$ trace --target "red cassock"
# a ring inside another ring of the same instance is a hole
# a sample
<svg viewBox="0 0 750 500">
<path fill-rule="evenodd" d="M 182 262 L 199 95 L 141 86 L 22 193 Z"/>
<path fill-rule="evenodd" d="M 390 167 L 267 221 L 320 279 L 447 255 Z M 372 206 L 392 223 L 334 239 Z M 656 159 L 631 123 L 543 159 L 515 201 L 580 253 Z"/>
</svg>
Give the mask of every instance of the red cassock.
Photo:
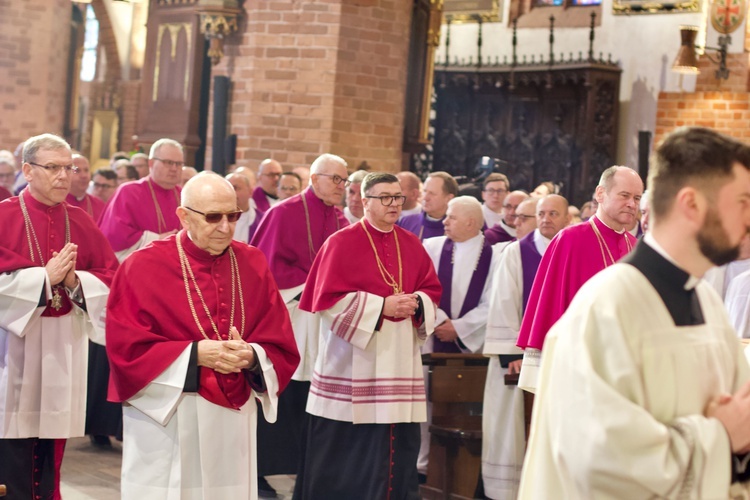
<svg viewBox="0 0 750 500">
<path fill-rule="evenodd" d="M 629 232 L 619 233 L 604 225 L 596 216 L 592 220 L 599 230 L 605 246 L 600 245 L 596 234 L 589 222 L 583 222 L 564 229 L 553 238 L 540 263 L 530 294 L 519 333 L 517 346 L 524 349 L 528 347 L 541 350 L 548 331 L 562 316 L 583 284 L 597 273 L 625 256 L 636 245 L 636 240 Z"/>
<path fill-rule="evenodd" d="M 362 291 L 385 297 L 393 294 L 392 288 L 386 284 L 378 268 L 372 246 L 361 223 L 357 223 L 338 232 L 328 239 L 321 249 L 310 271 L 300 303 L 300 308 L 313 313 L 329 309 L 350 292 Z M 398 280 L 399 268 L 395 235 L 398 235 L 398 245 L 400 249 L 404 293 L 424 292 L 437 304 L 440 300 L 442 288 L 431 261 L 418 238 L 407 230 L 394 226 L 393 231 L 384 233 L 373 228 L 369 222 L 365 222 L 382 262 L 388 271 Z"/>
<path fill-rule="evenodd" d="M 109 287 L 119 264 L 109 244 L 92 219 L 81 209 L 69 206 L 65 202 L 52 206 L 37 202 L 26 188 L 21 194 L 24 198 L 31 222 L 42 252 L 46 261 L 53 257 L 53 252 L 59 252 L 66 243 L 65 212 L 67 211 L 70 227 L 70 241 L 78 246 L 76 265 L 76 270 L 88 271 Z M 12 271 L 32 267 L 41 267 L 33 236 L 31 242 L 34 248 L 30 250 L 23 216 L 18 197 L 12 197 L 0 203 L 0 246 L 0 272 Z M 71 310 L 72 306 L 66 294 L 61 294 L 63 306 L 58 312 L 49 307 L 44 315 L 62 316 Z M 31 250 L 35 256 L 35 261 L 31 261 Z"/>
<path fill-rule="evenodd" d="M 116 402 L 126 401 L 146 386 L 172 364 L 188 345 L 203 338 L 196 324 L 188 302 L 176 242 L 179 237 L 204 299 L 223 337 L 228 332 L 232 300 L 231 269 L 229 251 L 215 257 L 199 248 L 182 231 L 166 239 L 154 242 L 147 247 L 134 253 L 124 261 L 116 276 L 110 292 L 106 327 L 107 347 L 111 369 L 109 399 Z M 241 307 L 246 311 L 245 330 L 240 332 L 244 341 L 261 345 L 273 364 L 279 383 L 279 393 L 285 388 L 300 360 L 287 311 L 262 253 L 255 248 L 233 241 L 231 245 L 237 257 L 243 296 L 235 298 L 234 326 L 241 330 Z M 229 408 L 241 408 L 250 397 L 251 387 L 243 374 L 221 374 L 211 369 L 200 367 L 200 395 L 210 402 Z M 190 288 L 197 315 L 206 334 L 215 339 L 214 331 L 192 284 Z"/>
<path fill-rule="evenodd" d="M 65 201 L 71 206 L 74 206 L 80 208 L 86 212 L 91 216 L 95 223 L 97 224 L 105 208 L 105 203 L 99 199 L 86 193 L 80 201 L 73 195 L 69 193 Z"/>
</svg>

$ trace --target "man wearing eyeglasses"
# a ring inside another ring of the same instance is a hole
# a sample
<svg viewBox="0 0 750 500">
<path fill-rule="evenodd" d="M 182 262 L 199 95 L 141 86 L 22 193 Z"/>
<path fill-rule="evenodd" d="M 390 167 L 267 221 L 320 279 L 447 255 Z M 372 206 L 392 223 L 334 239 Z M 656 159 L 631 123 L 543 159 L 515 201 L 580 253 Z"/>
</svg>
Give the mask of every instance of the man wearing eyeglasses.
<svg viewBox="0 0 750 500">
<path fill-rule="evenodd" d="M 443 224 L 449 201 L 458 195 L 458 184 L 452 176 L 445 172 L 439 171 L 430 174 L 424 184 L 423 213 L 402 217 L 398 222 L 399 226 L 413 233 L 422 241 L 432 237 L 441 236 L 445 233 Z"/>
<path fill-rule="evenodd" d="M 157 498 L 256 499 L 256 464 L 255 445 L 256 397 L 270 422 L 275 420 L 278 393 L 284 390 L 299 360 L 289 319 L 263 255 L 255 248 L 233 240 L 234 227 L 241 213 L 237 210 L 235 190 L 229 182 L 215 173 L 205 172 L 186 182 L 178 214 L 183 230 L 126 258 L 114 281 L 107 319 L 107 339 L 112 368 L 110 398 L 127 403 L 123 408 L 124 431 L 122 470 L 122 499 L 131 500 Z"/>
<path fill-rule="evenodd" d="M 314 259 L 324 242 L 339 229 L 347 226 L 348 222 L 339 208 L 348 184 L 346 162 L 340 157 L 330 154 L 323 154 L 312 163 L 310 186 L 302 192 L 269 209 L 263 217 L 250 243 L 265 254 L 290 315 L 301 361 L 286 392 L 280 397 L 279 420 L 272 427 L 260 419 L 258 436 L 259 476 L 296 473 L 305 423 L 305 407 L 318 347 L 319 325 L 315 316 L 298 308 L 299 300 Z M 263 479 L 260 483 L 261 494 L 270 496 L 276 493 Z"/>
<path fill-rule="evenodd" d="M 278 161 L 271 159 L 265 159 L 260 163 L 258 171 L 258 183 L 253 192 L 253 199 L 257 208 L 262 214 L 266 212 L 280 201 L 278 194 L 278 184 L 283 172 L 282 166 Z"/>
<path fill-rule="evenodd" d="M 502 220 L 503 216 L 503 204 L 509 192 L 509 188 L 510 184 L 508 178 L 504 174 L 498 173 L 491 173 L 484 181 L 483 185 L 482 196 L 483 202 L 482 207 L 484 218 L 486 228 L 492 228 Z"/>
<path fill-rule="evenodd" d="M 486 338 L 483 353 L 490 358 L 484 394 L 482 448 L 482 472 L 486 497 L 495 499 L 517 498 L 518 488 L 525 447 L 523 391 L 515 386 L 505 386 L 504 375 L 519 373 L 523 353 L 516 345 L 523 314 L 539 264 L 552 238 L 569 224 L 568 201 L 561 196 L 553 194 L 540 198 L 531 198 L 518 205 L 516 222 L 518 240 L 508 244 L 492 274 L 492 283 L 488 307 Z"/>
<path fill-rule="evenodd" d="M 67 438 L 83 436 L 86 410 L 88 338 L 103 344 L 105 307 L 110 284 L 118 264 L 109 245 L 90 216 L 65 202 L 75 170 L 69 144 L 57 136 L 46 134 L 27 139 L 22 154 L 22 173 L 29 185 L 17 196 L 0 203 L 0 270 L 0 409 L 0 483 L 6 484 L 12 498 L 51 498 L 59 493 L 59 471 Z"/>
<path fill-rule="evenodd" d="M 90 187 L 90 192 L 92 196 L 97 198 L 104 202 L 105 206 L 114 195 L 117 188 L 117 174 L 108 167 L 97 169 L 94 173 Z"/>
<path fill-rule="evenodd" d="M 283 172 L 278 183 L 278 193 L 279 201 L 282 201 L 299 193 L 302 188 L 302 181 L 298 174 L 291 172 Z"/>
<path fill-rule="evenodd" d="M 73 165 L 77 167 L 77 172 L 71 175 L 70 191 L 66 199 L 67 204 L 80 208 L 88 213 L 96 223 L 105 209 L 105 203 L 101 200 L 86 193 L 91 179 L 90 166 L 87 158 L 78 153 L 74 153 L 72 159 Z"/>
<path fill-rule="evenodd" d="M 316 258 L 301 299 L 300 308 L 317 314 L 321 331 L 320 348 L 315 364 L 307 411 L 310 415 L 303 469 L 297 477 L 294 499 L 347 499 L 418 498 L 417 458 L 420 440 L 419 423 L 427 419 L 420 347 L 432 332 L 441 287 L 430 260 L 419 240 L 411 233 L 395 225 L 405 200 L 397 178 L 393 174 L 371 173 L 363 179 L 362 190 L 365 218 L 328 238 Z"/>
<path fill-rule="evenodd" d="M 176 214 L 176 209 L 179 205 L 180 184 L 184 159 L 182 147 L 179 142 L 169 139 L 160 139 L 152 145 L 149 156 L 150 174 L 145 178 L 124 184 L 119 188 L 105 210 L 100 221 L 102 231 L 110 242 L 119 260 L 123 260 L 136 250 L 145 246 L 152 241 L 164 238 L 176 232 L 179 227 L 179 220 Z"/>
<path fill-rule="evenodd" d="M 495 225 L 486 229 L 484 233 L 488 242 L 493 245 L 497 243 L 513 241 L 517 238 L 515 225 L 516 221 L 516 211 L 521 202 L 529 198 L 528 194 L 522 191 L 513 191 L 506 196 L 502 204 L 503 218 Z"/>
</svg>

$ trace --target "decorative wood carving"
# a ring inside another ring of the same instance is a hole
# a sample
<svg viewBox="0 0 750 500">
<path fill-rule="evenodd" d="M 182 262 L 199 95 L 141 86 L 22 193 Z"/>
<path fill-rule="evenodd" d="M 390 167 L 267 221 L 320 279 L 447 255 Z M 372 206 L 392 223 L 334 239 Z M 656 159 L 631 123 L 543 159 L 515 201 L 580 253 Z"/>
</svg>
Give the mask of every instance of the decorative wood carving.
<svg viewBox="0 0 750 500">
<path fill-rule="evenodd" d="M 516 67 L 508 65 L 485 66 L 481 68 L 452 66 L 436 72 L 436 109 L 433 170 L 443 170 L 455 175 L 473 176 L 475 165 L 482 156 L 496 157 L 508 162 L 507 174 L 513 189 L 531 190 L 542 181 L 551 181 L 561 186 L 561 193 L 576 205 L 590 199 L 601 172 L 612 165 L 616 156 L 618 104 L 620 68 L 607 61 L 570 60 L 559 65 L 521 63 Z"/>
</svg>

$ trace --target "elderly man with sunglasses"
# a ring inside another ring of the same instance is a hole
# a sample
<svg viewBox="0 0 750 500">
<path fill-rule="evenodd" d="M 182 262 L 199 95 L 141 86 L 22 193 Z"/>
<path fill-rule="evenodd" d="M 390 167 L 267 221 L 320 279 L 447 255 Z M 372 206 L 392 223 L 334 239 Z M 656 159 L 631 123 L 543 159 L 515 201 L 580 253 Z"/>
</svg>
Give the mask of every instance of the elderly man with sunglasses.
<svg viewBox="0 0 750 500">
<path fill-rule="evenodd" d="M 10 498 L 59 498 L 59 473 L 66 438 L 83 436 L 86 409 L 88 337 L 103 344 L 105 307 L 110 284 L 118 264 L 113 252 L 90 216 L 65 202 L 76 167 L 68 144 L 57 136 L 46 134 L 27 139 L 24 143 L 22 173 L 28 185 L 21 193 L 0 203 L 0 301 L 0 483 L 7 485 Z"/>
<path fill-rule="evenodd" d="M 330 154 L 323 154 L 312 163 L 310 184 L 307 189 L 270 208 L 261 221 L 250 243 L 265 254 L 288 309 L 301 358 L 300 364 L 287 391 L 280 399 L 279 421 L 272 427 L 261 421 L 259 425 L 259 455 L 260 475 L 296 474 L 305 425 L 305 407 L 318 345 L 318 322 L 314 315 L 298 309 L 298 303 L 315 256 L 329 236 L 349 224 L 340 208 L 348 184 L 346 162 L 340 157 Z M 274 495 L 273 489 L 261 480 L 261 494 Z"/>
<path fill-rule="evenodd" d="M 100 228 L 109 241 L 118 258 L 122 262 L 127 256 L 151 242 L 174 234 L 180 226 L 176 210 L 180 203 L 180 186 L 184 158 L 181 143 L 165 138 L 157 140 L 151 147 L 149 157 L 150 174 L 142 179 L 122 185 L 108 204 L 99 222 Z"/>
<path fill-rule="evenodd" d="M 111 362 L 110 399 L 127 403 L 123 407 L 124 430 L 122 480 L 122 499 L 154 498 L 256 499 L 256 460 L 255 449 L 256 397 L 269 421 L 275 421 L 278 394 L 285 388 L 299 360 L 288 315 L 262 253 L 250 246 L 233 240 L 234 227 L 239 217 L 234 189 L 228 181 L 213 173 L 201 173 L 186 183 L 177 212 L 183 231 L 151 245 L 127 258 L 114 280 L 107 321 L 107 338 Z"/>
</svg>

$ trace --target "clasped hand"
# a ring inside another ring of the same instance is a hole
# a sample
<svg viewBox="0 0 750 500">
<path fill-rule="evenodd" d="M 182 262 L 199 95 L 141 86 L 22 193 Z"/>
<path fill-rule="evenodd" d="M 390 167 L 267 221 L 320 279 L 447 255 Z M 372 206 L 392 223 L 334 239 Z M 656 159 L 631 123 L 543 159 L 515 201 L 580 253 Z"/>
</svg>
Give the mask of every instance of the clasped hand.
<svg viewBox="0 0 750 500">
<path fill-rule="evenodd" d="M 202 340 L 198 342 L 198 365 L 212 369 L 222 374 L 239 373 L 243 369 L 253 366 L 255 362 L 254 352 L 251 346 L 243 340 L 241 338 L 235 327 L 232 327 L 230 331 L 230 340 Z"/>
<path fill-rule="evenodd" d="M 73 243 L 66 243 L 64 247 L 58 252 L 53 252 L 53 256 L 47 263 L 45 268 L 50 280 L 50 285 L 53 286 L 63 283 L 67 288 L 74 288 L 77 282 L 77 278 L 75 274 L 75 265 L 77 257 L 77 245 Z"/>
<path fill-rule="evenodd" d="M 719 395 L 709 402 L 704 413 L 708 417 L 713 417 L 719 420 L 723 425 L 729 437 L 732 450 L 735 453 L 745 453 L 750 452 L 750 382 L 746 382 L 739 390 L 732 395 L 726 394 Z"/>
<path fill-rule="evenodd" d="M 417 294 L 410 294 L 400 293 L 386 297 L 383 310 L 383 315 L 395 318 L 407 318 L 414 315 L 418 307 Z"/>
</svg>

